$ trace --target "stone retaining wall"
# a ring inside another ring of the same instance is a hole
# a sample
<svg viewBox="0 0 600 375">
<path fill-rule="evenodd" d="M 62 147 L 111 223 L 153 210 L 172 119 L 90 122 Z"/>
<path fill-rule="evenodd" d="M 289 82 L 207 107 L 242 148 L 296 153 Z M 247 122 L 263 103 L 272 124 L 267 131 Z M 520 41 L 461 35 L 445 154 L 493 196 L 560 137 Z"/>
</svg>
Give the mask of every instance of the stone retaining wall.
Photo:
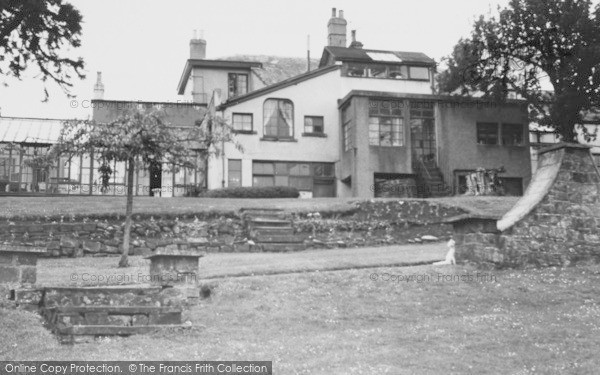
<svg viewBox="0 0 600 375">
<path fill-rule="evenodd" d="M 294 233 L 304 237 L 308 247 L 317 248 L 368 246 L 404 244 L 426 235 L 431 235 L 445 239 L 451 232 L 451 225 L 440 222 L 445 218 L 463 213 L 461 209 L 425 200 L 356 201 L 354 209 L 337 214 L 306 213 L 293 215 Z M 210 252 L 257 251 L 247 240 L 247 234 L 243 223 L 239 217 L 213 217 L 200 220 L 189 216 L 180 218 L 147 218 L 136 216 L 133 223 L 130 255 L 151 255 L 158 249 L 171 250 L 194 250 Z M 120 255 L 124 224 L 122 218 L 95 220 L 90 219 L 54 221 L 48 220 L 4 222 L 0 223 L 0 243 L 46 247 L 48 257 L 113 256 Z"/>
<path fill-rule="evenodd" d="M 454 221 L 457 260 L 469 261 L 494 267 L 529 267 L 566 266 L 579 262 L 600 261 L 600 174 L 596 168 L 588 147 L 579 145 L 561 144 L 541 151 L 538 169 L 526 193 L 508 213 L 498 220 L 491 218 L 461 217 Z"/>
</svg>

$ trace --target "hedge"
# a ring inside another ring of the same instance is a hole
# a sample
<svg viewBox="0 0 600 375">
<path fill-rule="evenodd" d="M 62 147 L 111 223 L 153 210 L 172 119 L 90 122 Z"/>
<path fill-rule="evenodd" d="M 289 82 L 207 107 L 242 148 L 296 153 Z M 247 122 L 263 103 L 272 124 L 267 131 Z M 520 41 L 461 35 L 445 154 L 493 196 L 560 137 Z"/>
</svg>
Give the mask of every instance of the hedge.
<svg viewBox="0 0 600 375">
<path fill-rule="evenodd" d="M 290 187 L 281 187 L 278 186 L 274 187 L 242 187 L 226 188 L 207 191 L 200 193 L 197 197 L 216 198 L 298 198 L 300 194 L 296 188 Z"/>
</svg>

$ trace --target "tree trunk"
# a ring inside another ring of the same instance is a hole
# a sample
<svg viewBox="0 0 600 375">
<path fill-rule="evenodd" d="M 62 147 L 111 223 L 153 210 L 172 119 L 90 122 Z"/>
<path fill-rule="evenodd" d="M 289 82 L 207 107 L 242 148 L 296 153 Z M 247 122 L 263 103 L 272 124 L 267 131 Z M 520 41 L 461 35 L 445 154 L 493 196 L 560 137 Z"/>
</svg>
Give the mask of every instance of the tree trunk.
<svg viewBox="0 0 600 375">
<path fill-rule="evenodd" d="M 134 174 L 134 159 L 130 158 L 128 161 L 127 182 L 127 191 L 126 214 L 126 218 L 124 230 L 123 245 L 123 250 L 121 258 L 119 262 L 119 267 L 129 267 L 128 257 L 130 244 L 132 217 L 133 196 Z"/>
</svg>

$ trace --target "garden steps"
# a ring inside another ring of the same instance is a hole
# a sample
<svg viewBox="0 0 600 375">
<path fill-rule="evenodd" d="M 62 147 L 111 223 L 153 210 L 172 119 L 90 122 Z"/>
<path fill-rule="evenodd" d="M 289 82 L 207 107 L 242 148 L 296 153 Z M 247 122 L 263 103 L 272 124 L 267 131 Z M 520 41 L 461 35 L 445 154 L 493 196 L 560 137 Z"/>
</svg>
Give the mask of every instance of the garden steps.
<svg viewBox="0 0 600 375">
<path fill-rule="evenodd" d="M 304 237 L 299 235 L 294 235 L 293 222 L 291 216 L 282 210 L 278 209 L 264 209 L 243 209 L 241 215 L 249 237 L 261 251 L 275 252 L 296 251 L 305 250 Z"/>
<path fill-rule="evenodd" d="M 40 312 L 53 332 L 58 335 L 61 342 L 70 343 L 86 339 L 91 339 L 96 336 L 117 335 L 124 336 L 152 332 L 159 328 L 182 326 L 182 309 L 181 300 L 174 297 L 163 287 L 48 287 L 43 289 L 43 296 L 40 303 Z"/>
</svg>

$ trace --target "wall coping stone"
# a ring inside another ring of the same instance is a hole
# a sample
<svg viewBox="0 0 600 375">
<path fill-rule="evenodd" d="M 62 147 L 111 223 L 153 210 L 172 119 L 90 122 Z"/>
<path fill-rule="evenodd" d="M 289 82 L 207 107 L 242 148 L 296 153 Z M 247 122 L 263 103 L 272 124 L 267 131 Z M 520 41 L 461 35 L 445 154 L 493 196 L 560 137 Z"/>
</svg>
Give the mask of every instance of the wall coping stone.
<svg viewBox="0 0 600 375">
<path fill-rule="evenodd" d="M 26 253 L 43 254 L 47 252 L 46 248 L 40 247 L 22 245 L 4 244 L 0 244 L 0 252 L 5 253 Z"/>
<path fill-rule="evenodd" d="M 575 143 L 570 143 L 562 142 L 546 147 L 545 147 L 537 151 L 537 154 L 540 155 L 545 153 L 554 151 L 565 148 L 578 149 L 591 149 L 591 147 L 592 146 Z"/>
</svg>

